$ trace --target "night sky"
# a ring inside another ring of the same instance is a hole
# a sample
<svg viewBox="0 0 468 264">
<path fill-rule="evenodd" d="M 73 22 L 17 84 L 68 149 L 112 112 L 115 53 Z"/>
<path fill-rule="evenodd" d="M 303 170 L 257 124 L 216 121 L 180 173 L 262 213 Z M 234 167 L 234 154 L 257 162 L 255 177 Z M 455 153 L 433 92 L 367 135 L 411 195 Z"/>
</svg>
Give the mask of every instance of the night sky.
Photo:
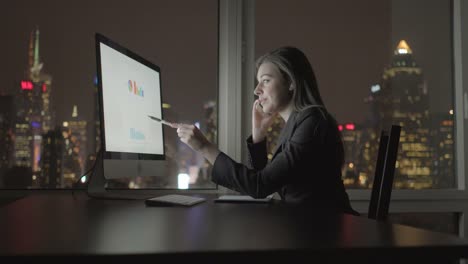
<svg viewBox="0 0 468 264">
<path fill-rule="evenodd" d="M 160 66 L 163 78 L 163 100 L 171 104 L 173 113 L 182 122 L 192 122 L 203 119 L 202 105 L 209 99 L 216 99 L 217 75 L 217 1 L 176 1 L 172 0 L 160 1 L 34 1 L 16 0 L 3 3 L 0 12 L 1 53 L 3 61 L 0 65 L 0 94 L 12 94 L 14 89 L 19 89 L 19 81 L 24 78 L 27 64 L 27 50 L 30 32 L 39 26 L 40 32 L 40 57 L 44 65 L 44 71 L 53 77 L 52 89 L 57 123 L 71 117 L 72 104 L 77 104 L 81 115 L 88 120 L 93 119 L 93 80 L 95 73 L 94 33 L 99 32 L 104 34 Z M 288 1 L 256 0 L 256 56 L 283 45 L 293 45 L 303 50 L 309 58 L 315 70 L 323 98 L 330 111 L 335 114 L 339 122 L 362 122 L 368 110 L 362 99 L 369 94 L 370 86 L 379 82 L 383 71 L 400 39 L 406 39 L 412 50 L 417 63 L 422 67 L 427 82 L 432 112 L 446 112 L 452 108 L 453 96 L 451 57 L 450 7 L 448 1 L 409 0 L 370 0 Z"/>
<path fill-rule="evenodd" d="M 389 63 L 394 50 L 401 39 L 405 39 L 412 50 L 414 58 L 423 71 L 429 92 L 431 111 L 447 113 L 453 106 L 453 91 L 451 71 L 452 63 L 449 1 L 429 0 L 369 0 L 347 1 L 340 0 L 320 1 L 288 1 L 287 12 L 284 5 L 285 1 L 257 0 L 256 49 L 257 56 L 271 49 L 285 45 L 294 45 L 305 51 L 316 73 L 321 94 L 329 110 L 336 115 L 338 122 L 362 122 L 369 110 L 367 105 L 363 103 L 363 98 L 369 95 L 370 86 L 380 81 L 385 66 Z"/>
</svg>

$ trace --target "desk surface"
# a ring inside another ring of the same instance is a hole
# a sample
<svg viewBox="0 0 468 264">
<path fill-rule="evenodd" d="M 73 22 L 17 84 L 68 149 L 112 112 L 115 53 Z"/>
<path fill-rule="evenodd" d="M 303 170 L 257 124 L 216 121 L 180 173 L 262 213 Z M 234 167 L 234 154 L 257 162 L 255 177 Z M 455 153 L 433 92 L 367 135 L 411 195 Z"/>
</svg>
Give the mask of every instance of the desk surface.
<svg viewBox="0 0 468 264">
<path fill-rule="evenodd" d="M 264 255 L 290 258 L 294 256 L 317 258 L 345 259 L 354 258 L 374 260 L 379 259 L 438 259 L 442 258 L 455 259 L 468 256 L 468 241 L 457 237 L 405 226 L 380 223 L 366 218 L 347 215 L 317 215 L 310 213 L 303 207 L 285 205 L 281 203 L 265 204 L 255 204 L 213 203 L 214 196 L 207 196 L 208 201 L 191 207 L 147 207 L 142 200 L 95 200 L 81 194 L 74 197 L 69 193 L 55 193 L 51 194 L 34 194 L 6 205 L 0 209 L 0 255 L 74 255 L 87 256 L 104 255 L 169 257 L 184 257 L 192 261 L 194 257 L 226 256 L 249 257 Z"/>
</svg>

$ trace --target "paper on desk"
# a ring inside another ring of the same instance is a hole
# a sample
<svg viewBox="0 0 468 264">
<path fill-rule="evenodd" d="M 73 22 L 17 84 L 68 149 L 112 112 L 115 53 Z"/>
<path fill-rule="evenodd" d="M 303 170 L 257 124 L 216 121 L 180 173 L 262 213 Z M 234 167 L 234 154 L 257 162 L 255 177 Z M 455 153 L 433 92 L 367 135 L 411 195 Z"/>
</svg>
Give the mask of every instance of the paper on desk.
<svg viewBox="0 0 468 264">
<path fill-rule="evenodd" d="M 269 202 L 272 200 L 272 196 L 268 196 L 265 198 L 257 198 L 257 199 L 247 195 L 223 195 L 219 197 L 214 201 L 221 202 Z"/>
</svg>

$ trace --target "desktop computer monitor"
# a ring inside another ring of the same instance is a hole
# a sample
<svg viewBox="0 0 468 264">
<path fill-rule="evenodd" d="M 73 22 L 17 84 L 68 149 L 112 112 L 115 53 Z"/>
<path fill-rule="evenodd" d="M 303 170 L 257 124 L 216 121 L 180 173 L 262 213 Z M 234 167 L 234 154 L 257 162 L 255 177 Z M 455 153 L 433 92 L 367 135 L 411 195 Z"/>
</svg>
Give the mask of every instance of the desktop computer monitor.
<svg viewBox="0 0 468 264">
<path fill-rule="evenodd" d="M 101 132 L 101 145 L 100 156 L 102 160 L 102 171 L 91 177 L 101 177 L 107 179 L 156 176 L 161 177 L 163 173 L 165 154 L 163 128 L 161 123 L 151 120 L 148 115 L 162 119 L 161 71 L 158 66 L 119 44 L 96 32 L 95 37 L 100 118 Z"/>
</svg>

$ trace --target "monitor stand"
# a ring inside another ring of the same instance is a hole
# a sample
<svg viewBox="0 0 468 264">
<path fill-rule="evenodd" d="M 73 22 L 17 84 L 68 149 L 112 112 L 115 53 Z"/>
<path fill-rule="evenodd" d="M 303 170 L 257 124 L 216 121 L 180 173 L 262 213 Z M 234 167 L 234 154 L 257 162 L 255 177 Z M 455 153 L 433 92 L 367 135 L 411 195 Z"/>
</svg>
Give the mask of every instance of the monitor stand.
<svg viewBox="0 0 468 264">
<path fill-rule="evenodd" d="M 103 194 L 106 194 L 107 191 L 105 187 L 106 181 L 103 171 L 103 158 L 102 151 L 99 151 L 96 157 L 94 168 L 91 173 L 89 181 L 87 185 L 87 193 L 91 196 L 99 196 Z"/>
<path fill-rule="evenodd" d="M 89 197 L 99 199 L 109 199 L 132 200 L 140 200 L 149 198 L 154 196 L 146 194 L 136 194 L 135 191 L 129 190 L 121 190 L 109 191 L 106 187 L 107 180 L 104 175 L 104 163 L 102 151 L 99 151 L 97 155 L 96 160 L 94 167 L 87 185 L 87 193 Z M 133 193 L 128 193 L 130 191 Z"/>
</svg>

